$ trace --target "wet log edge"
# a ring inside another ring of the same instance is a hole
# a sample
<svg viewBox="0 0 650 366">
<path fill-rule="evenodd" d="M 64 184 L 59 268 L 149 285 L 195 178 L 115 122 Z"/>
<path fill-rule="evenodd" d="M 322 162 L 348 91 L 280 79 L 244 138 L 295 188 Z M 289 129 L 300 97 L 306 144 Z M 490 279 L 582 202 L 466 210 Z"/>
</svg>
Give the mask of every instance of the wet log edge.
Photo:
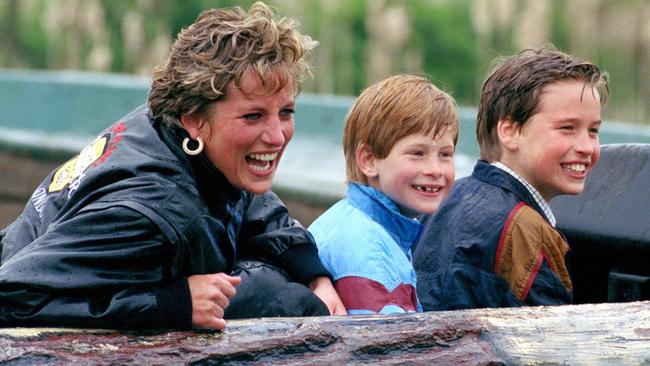
<svg viewBox="0 0 650 366">
<path fill-rule="evenodd" d="M 299 318 L 270 318 L 230 321 L 225 331 L 189 331 L 181 332 L 32 328 L 0 328 L 0 365 L 69 364 L 97 365 L 102 364 L 152 364 L 235 365 L 253 363 L 293 365 L 318 364 L 404 364 L 470 364 L 474 365 L 527 364 L 650 364 L 650 301 L 627 303 L 493 309 L 480 309 L 391 316 L 355 316 Z"/>
</svg>

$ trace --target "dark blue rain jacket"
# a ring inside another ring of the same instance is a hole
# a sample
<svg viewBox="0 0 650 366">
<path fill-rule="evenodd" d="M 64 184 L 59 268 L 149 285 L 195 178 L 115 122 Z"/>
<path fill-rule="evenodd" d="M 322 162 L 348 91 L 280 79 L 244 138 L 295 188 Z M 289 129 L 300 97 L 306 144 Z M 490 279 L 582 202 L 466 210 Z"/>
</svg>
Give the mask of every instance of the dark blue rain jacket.
<svg viewBox="0 0 650 366">
<path fill-rule="evenodd" d="M 103 132 L 77 156 L 53 171 L 34 192 L 20 217 L 0 234 L 0 326 L 61 326 L 115 328 L 191 328 L 192 311 L 187 276 L 231 271 L 235 257 L 255 258 L 280 266 L 299 282 L 306 283 L 317 276 L 330 274 L 321 264 L 312 238 L 297 222 L 289 217 L 285 206 L 272 191 L 258 197 L 233 187 L 203 154 L 190 158 L 179 148 L 185 131 L 171 131 L 150 118 L 146 107 L 140 107 Z"/>
</svg>

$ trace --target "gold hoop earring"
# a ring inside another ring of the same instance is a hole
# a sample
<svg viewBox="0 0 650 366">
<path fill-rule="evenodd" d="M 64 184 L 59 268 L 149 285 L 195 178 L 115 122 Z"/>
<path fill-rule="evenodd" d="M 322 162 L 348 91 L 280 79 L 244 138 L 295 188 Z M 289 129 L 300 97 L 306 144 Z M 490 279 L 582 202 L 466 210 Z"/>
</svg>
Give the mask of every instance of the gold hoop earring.
<svg viewBox="0 0 650 366">
<path fill-rule="evenodd" d="M 193 150 L 188 147 L 188 144 L 191 138 L 185 137 L 182 143 L 182 148 L 185 153 L 189 155 L 193 156 L 197 155 L 201 153 L 204 147 L 204 143 L 201 137 L 197 137 L 196 141 L 199 145 L 194 149 Z"/>
</svg>

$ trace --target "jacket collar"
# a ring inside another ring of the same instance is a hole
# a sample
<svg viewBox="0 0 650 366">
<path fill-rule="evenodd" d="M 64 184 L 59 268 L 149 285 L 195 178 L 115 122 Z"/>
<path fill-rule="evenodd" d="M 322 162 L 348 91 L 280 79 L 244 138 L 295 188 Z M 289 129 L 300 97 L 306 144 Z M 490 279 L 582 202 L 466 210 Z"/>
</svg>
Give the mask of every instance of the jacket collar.
<svg viewBox="0 0 650 366">
<path fill-rule="evenodd" d="M 528 189 L 519 181 L 514 177 L 505 171 L 483 160 L 478 160 L 474 168 L 472 175 L 475 178 L 485 183 L 500 187 L 501 188 L 513 193 L 522 201 L 540 213 L 540 215 L 548 220 L 546 215 Z"/>
<path fill-rule="evenodd" d="M 552 211 L 549 205 L 545 199 L 541 195 L 541 193 L 521 176 L 504 164 L 498 161 L 490 164 L 495 166 L 507 172 L 524 185 L 544 213 L 544 215 L 552 226 L 555 227 L 556 221 Z"/>
<path fill-rule="evenodd" d="M 369 186 L 350 182 L 348 186 L 348 200 L 351 205 L 363 212 L 376 222 L 382 226 L 400 246 L 407 253 L 419 237 L 422 229 L 422 224 L 417 220 L 406 217 L 400 213 L 397 205 L 383 193 Z"/>
<path fill-rule="evenodd" d="M 245 192 L 231 185 L 223 174 L 217 169 L 204 152 L 195 156 L 189 156 L 182 151 L 181 144 L 183 139 L 189 136 L 185 130 L 181 128 L 168 128 L 159 121 L 154 120 L 150 118 L 154 127 L 158 132 L 162 140 L 177 158 L 182 165 L 184 165 L 197 182 L 197 187 L 201 196 L 208 206 L 213 215 L 220 216 L 229 215 L 234 206 L 245 196 Z"/>
</svg>

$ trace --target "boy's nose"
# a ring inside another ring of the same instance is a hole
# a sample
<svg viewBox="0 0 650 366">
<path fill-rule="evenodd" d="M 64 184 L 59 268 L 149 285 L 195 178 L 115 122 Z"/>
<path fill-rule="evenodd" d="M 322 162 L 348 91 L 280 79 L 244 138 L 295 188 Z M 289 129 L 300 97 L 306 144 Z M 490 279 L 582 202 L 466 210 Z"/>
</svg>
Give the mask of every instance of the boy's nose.
<svg viewBox="0 0 650 366">
<path fill-rule="evenodd" d="M 424 170 L 424 174 L 436 177 L 438 177 L 442 175 L 442 168 L 438 161 L 434 159 L 433 159 L 426 165 L 426 169 Z"/>
<path fill-rule="evenodd" d="M 578 137 L 574 147 L 577 152 L 587 155 L 591 155 L 594 151 L 597 146 L 598 146 L 599 142 L 597 137 L 595 138 L 591 136 L 588 132 L 584 132 L 586 133 L 581 133 Z"/>
</svg>

